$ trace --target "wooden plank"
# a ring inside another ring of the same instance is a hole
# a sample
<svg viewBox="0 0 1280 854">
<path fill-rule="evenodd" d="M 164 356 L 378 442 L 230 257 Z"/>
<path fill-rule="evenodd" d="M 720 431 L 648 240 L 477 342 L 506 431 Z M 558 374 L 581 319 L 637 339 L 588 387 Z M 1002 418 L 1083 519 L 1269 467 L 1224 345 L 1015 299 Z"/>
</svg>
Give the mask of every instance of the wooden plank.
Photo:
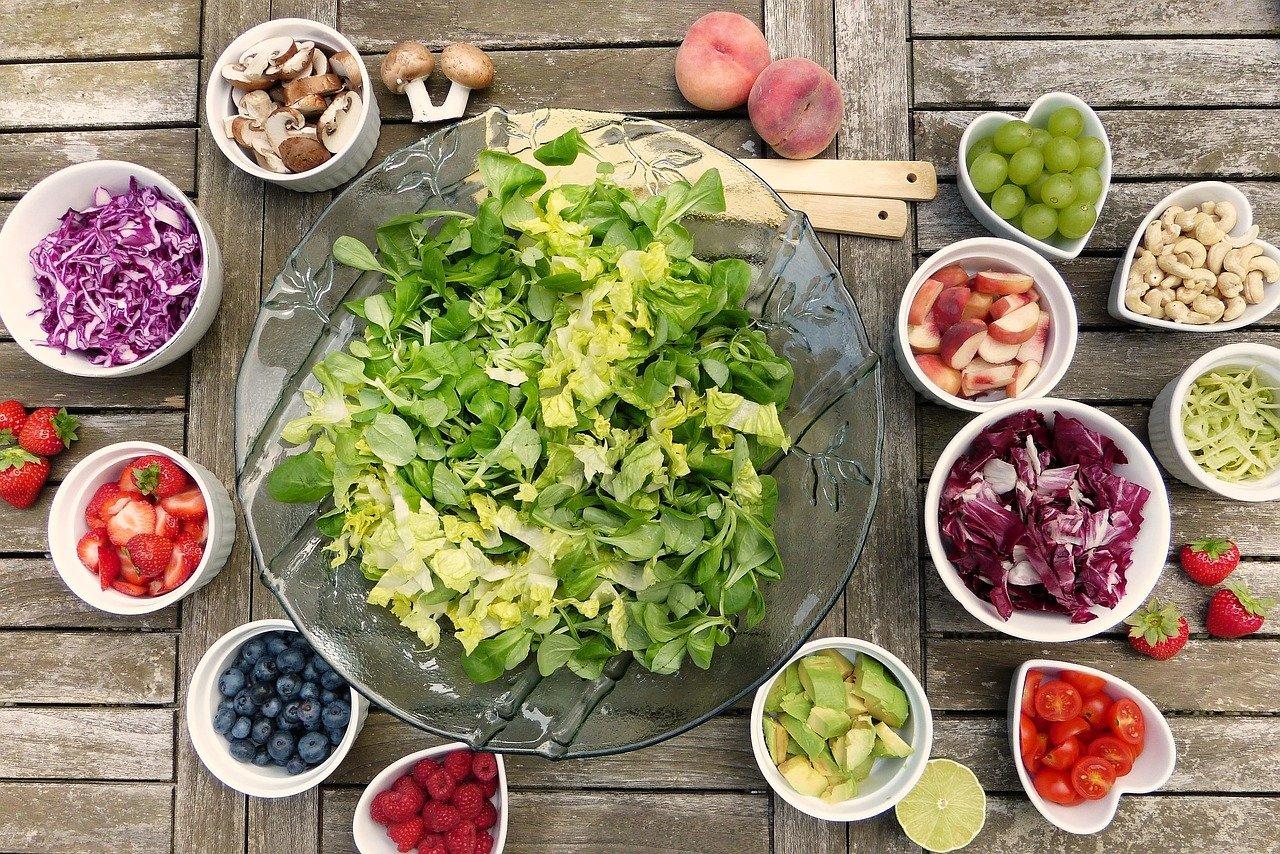
<svg viewBox="0 0 1280 854">
<path fill-rule="evenodd" d="M 1183 110 L 1174 109 L 1108 110 L 1101 114 L 1113 150 L 1113 178 L 1172 178 L 1189 181 L 1198 178 L 1225 180 L 1235 177 L 1262 177 L 1280 174 L 1280 140 L 1256 131 L 1272 119 L 1271 110 L 1247 109 Z M 917 156 L 934 162 L 940 175 L 955 177 L 960 135 L 980 111 L 921 111 L 912 115 Z"/>
<path fill-rule="evenodd" d="M 176 637 L 166 634 L 114 633 L 102 632 L 0 631 L 0 702 L 64 704 L 162 704 L 174 701 L 174 672 Z"/>
<path fill-rule="evenodd" d="M 172 786 L 144 783 L 103 785 L 76 783 L 26 783 L 0 782 L 0 850 L 28 854 L 163 854 L 172 850 L 170 832 L 173 815 Z"/>
<path fill-rule="evenodd" d="M 97 61 L 50 65 L 45 63 L 0 65 L 0 98 L 7 106 L 0 116 L 0 130 L 28 128 L 79 128 L 129 126 L 194 122 L 196 118 L 197 74 L 197 61 L 193 59 L 160 59 L 152 60 Z"/>
<path fill-rule="evenodd" d="M 934 710 L 995 711 L 1006 708 L 1010 680 L 1015 668 L 1031 657 L 1071 661 L 1104 670 L 1134 684 L 1164 711 L 1273 712 L 1275 707 L 1274 666 L 1280 654 L 1280 641 L 1265 639 L 1224 640 L 1209 638 L 1193 638 L 1176 659 L 1176 679 L 1169 664 L 1136 655 L 1122 639 L 1091 639 L 1063 646 L 1041 644 L 1005 638 L 977 642 L 967 638 L 944 638 L 926 640 L 928 691 Z"/>
<path fill-rule="evenodd" d="M 173 772 L 174 711 L 168 709 L 82 708 L 28 708 L 0 708 L 0 730 L 6 734 L 0 741 L 0 777 L 25 779 L 55 777 L 79 780 L 169 781 Z"/>
<path fill-rule="evenodd" d="M 1069 40 L 942 40 L 918 39 L 913 42 L 915 104 L 916 108 L 971 104 L 1028 105 L 1044 92 L 1062 87 L 1064 82 L 1077 81 L 1077 90 L 1094 108 L 1114 106 L 1268 106 L 1273 101 L 1271 89 L 1280 52 L 1280 41 L 1269 39 L 1223 39 L 1199 37 L 1192 39 L 1110 40 L 1084 42 Z M 1196 69 L 1195 73 L 1169 73 L 1173 69 Z"/>
<path fill-rule="evenodd" d="M 187 358 L 183 358 L 153 372 L 131 377 L 117 377 L 107 380 L 70 376 L 47 368 L 30 357 L 13 341 L 0 341 L 0 375 L 6 378 L 6 395 L 23 401 L 28 407 L 49 406 L 71 406 L 84 409 L 131 408 L 181 409 L 185 403 Z"/>
<path fill-rule="evenodd" d="M 148 614 L 129 616 L 111 614 L 89 606 L 68 590 L 48 558 L 0 558 L 0 628 L 104 628 L 109 629 L 132 628 L 167 629 L 177 625 L 177 609 L 169 608 Z M 4 528 L 7 537 L 10 530 L 6 523 Z M 6 549 L 13 547 L 6 541 Z"/>
<path fill-rule="evenodd" d="M 589 851 L 593 854 L 768 854 L 771 850 L 769 840 L 769 800 L 761 794 L 703 792 L 695 797 L 674 799 L 669 794 L 645 792 L 535 792 L 520 790 L 511 793 L 506 851 L 521 854 L 557 854 L 569 851 Z M 326 854 L 353 854 L 352 821 L 360 790 L 327 788 L 322 791 L 321 853 Z"/>
<path fill-rule="evenodd" d="M 544 3 L 537 0 L 512 0 L 499 4 L 479 4 L 468 8 L 463 16 L 448 0 L 347 0 L 341 4 L 341 28 L 362 52 L 385 51 L 401 39 L 416 38 L 436 48 L 450 41 L 470 42 L 485 48 L 546 46 L 556 48 L 595 45 L 618 45 L 675 44 L 681 40 L 694 20 L 715 8 L 737 12 L 759 22 L 761 18 L 761 4 L 740 0 L 724 3 L 684 3 L 677 0 L 657 0 L 642 4 L 602 6 L 587 0 Z"/>
<path fill-rule="evenodd" d="M 982 37 L 1044 35 L 1059 37 L 1070 35 L 1092 36 L 1147 35 L 1164 37 L 1182 35 L 1200 38 L 1207 34 L 1234 35 L 1273 34 L 1280 31 L 1280 8 L 1268 0 L 1172 0 L 1161 5 L 1158 15 L 1139 0 L 1106 0 L 1089 4 L 1086 9 L 1067 0 L 1032 5 L 1014 0 L 915 0 L 911 6 L 912 33 L 914 37 L 975 35 Z"/>
<path fill-rule="evenodd" d="M 0 61 L 28 61 L 115 56 L 138 56 L 194 53 L 198 42 L 200 6 L 198 0 L 179 0 L 173 3 L 149 5 L 120 0 L 95 0 L 87 3 L 76 0 L 7 0 L 0 8 L 0 31 L 6 35 L 0 43 Z"/>
<path fill-rule="evenodd" d="M 122 159 L 154 169 L 173 181 L 186 193 L 194 190 L 195 129 L 191 128 L 161 128 L 142 130 L 70 131 L 0 134 L 0 161 L 6 165 L 0 176 L 0 194 L 22 194 L 42 178 L 68 165 L 99 159 Z"/>
</svg>

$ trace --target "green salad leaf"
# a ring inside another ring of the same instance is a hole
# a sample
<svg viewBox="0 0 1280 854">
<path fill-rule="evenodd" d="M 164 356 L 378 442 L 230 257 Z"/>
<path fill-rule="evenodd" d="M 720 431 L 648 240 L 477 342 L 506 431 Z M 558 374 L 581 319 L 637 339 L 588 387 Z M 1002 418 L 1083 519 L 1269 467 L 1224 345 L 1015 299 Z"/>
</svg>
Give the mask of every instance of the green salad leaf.
<svg viewBox="0 0 1280 854">
<path fill-rule="evenodd" d="M 764 617 L 764 587 L 783 572 L 772 527 L 778 492 L 763 463 L 791 445 L 778 414 L 789 398 L 794 372 L 742 310 L 752 271 L 743 260 L 695 258 L 683 217 L 724 211 L 724 190 L 714 169 L 644 199 L 615 183 L 604 162 L 592 184 L 557 184 L 540 169 L 501 151 L 485 151 L 478 166 L 488 192 L 474 216 L 438 210 L 394 218 L 377 229 L 376 251 L 347 236 L 334 242 L 336 261 L 384 276 L 386 289 L 345 306 L 365 322 L 362 336 L 318 362 L 304 397 L 309 413 L 284 425 L 283 439 L 309 449 L 282 462 L 268 477 L 268 493 L 283 503 L 328 500 L 319 521 L 335 568 L 354 562 L 371 584 L 369 602 L 389 609 L 430 648 L 449 631 L 464 648 L 464 671 L 476 682 L 491 681 L 533 657 L 544 676 L 564 668 L 584 679 L 596 679 L 610 659 L 625 651 L 655 674 L 676 673 L 686 660 L 707 669 L 717 648 Z M 537 150 L 538 162 L 560 166 L 594 153 L 576 129 Z"/>
</svg>

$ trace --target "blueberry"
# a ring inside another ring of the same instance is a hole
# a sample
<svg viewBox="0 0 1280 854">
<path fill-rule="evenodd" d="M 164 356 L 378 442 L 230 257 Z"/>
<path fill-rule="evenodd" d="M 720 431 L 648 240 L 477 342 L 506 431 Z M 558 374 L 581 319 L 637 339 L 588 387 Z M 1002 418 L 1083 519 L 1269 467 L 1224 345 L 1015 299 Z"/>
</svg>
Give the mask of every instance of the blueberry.
<svg viewBox="0 0 1280 854">
<path fill-rule="evenodd" d="M 350 706 L 347 702 L 339 700 L 323 708 L 323 717 L 324 723 L 327 728 L 336 728 L 345 727 L 350 720 L 351 714 L 351 710 Z"/>
<path fill-rule="evenodd" d="M 276 664 L 281 673 L 295 674 L 300 673 L 305 667 L 306 663 L 306 659 L 303 653 L 296 649 L 289 649 L 280 653 L 276 658 Z"/>
<path fill-rule="evenodd" d="M 213 717 L 213 727 L 214 731 L 221 735 L 227 735 L 231 730 L 236 721 L 237 717 L 234 711 L 228 708 L 218 710 Z"/>
<path fill-rule="evenodd" d="M 318 655 L 314 655 L 310 660 L 310 665 L 321 675 L 332 670 L 332 668 L 325 659 Z"/>
<path fill-rule="evenodd" d="M 275 718 L 279 715 L 283 708 L 283 704 L 279 697 L 272 697 L 262 704 L 259 711 L 267 718 Z"/>
<path fill-rule="evenodd" d="M 329 751 L 329 740 L 323 733 L 311 732 L 301 738 L 297 744 L 298 755 L 304 762 L 314 765 L 323 762 Z"/>
<path fill-rule="evenodd" d="M 222 673 L 218 680 L 218 689 L 220 694 L 225 697 L 234 697 L 244 687 L 245 681 L 245 676 L 243 672 L 234 668 L 230 668 Z"/>
<path fill-rule="evenodd" d="M 342 688 L 346 687 L 346 682 L 339 674 L 333 671 L 329 671 L 322 675 L 321 683 L 324 688 L 331 691 L 337 691 Z"/>
<path fill-rule="evenodd" d="M 284 700 L 291 700 L 297 695 L 301 688 L 301 683 L 297 676 L 291 673 L 285 672 L 276 681 L 275 686 L 275 690 L 279 697 Z"/>
<path fill-rule="evenodd" d="M 249 736 L 252 725 L 252 720 L 248 717 L 242 716 L 237 718 L 231 729 L 230 734 L 233 739 L 242 740 Z"/>
<path fill-rule="evenodd" d="M 282 652 L 288 648 L 288 643 L 277 635 L 269 636 L 266 645 L 266 650 L 272 656 L 277 656 Z"/>
<path fill-rule="evenodd" d="M 265 703 L 275 695 L 275 690 L 273 686 L 270 682 L 255 682 L 250 689 L 250 696 L 254 703 L 259 706 Z"/>
<path fill-rule="evenodd" d="M 315 681 L 308 681 L 303 683 L 298 693 L 298 698 L 303 700 L 308 699 L 318 699 L 321 692 L 320 686 Z"/>
<path fill-rule="evenodd" d="M 234 706 L 233 698 L 222 698 L 217 705 L 217 711 L 220 711 L 224 709 L 233 710 Z"/>
<path fill-rule="evenodd" d="M 256 747 L 249 741 L 245 739 L 238 739 L 231 742 L 229 747 L 230 755 L 239 762 L 251 762 L 256 754 Z"/>
<path fill-rule="evenodd" d="M 252 760 L 253 764 L 260 767 L 264 767 L 271 764 L 271 757 L 265 748 L 259 748 L 256 752 Z"/>
<path fill-rule="evenodd" d="M 234 702 L 233 707 L 237 714 L 245 716 L 249 716 L 253 715 L 256 709 L 256 704 L 254 703 L 247 690 L 242 690 L 236 696 Z"/>
<path fill-rule="evenodd" d="M 265 642 L 259 638 L 253 638 L 244 644 L 240 651 L 241 658 L 247 665 L 253 665 L 261 658 L 265 651 L 266 647 Z"/>
<path fill-rule="evenodd" d="M 304 682 L 318 682 L 320 676 L 319 672 L 310 660 L 302 672 L 301 677 Z"/>
<path fill-rule="evenodd" d="M 271 720 L 261 717 L 254 722 L 250 734 L 250 738 L 255 744 L 262 745 L 266 744 L 275 732 L 275 728 Z"/>
<path fill-rule="evenodd" d="M 345 735 L 345 729 L 341 728 L 334 728 L 327 730 L 330 743 L 335 747 L 341 743 Z"/>
<path fill-rule="evenodd" d="M 300 722 L 309 728 L 321 720 L 323 709 L 322 705 L 316 700 L 309 699 L 297 701 L 297 715 Z"/>
<path fill-rule="evenodd" d="M 297 701 L 291 701 L 285 705 L 279 719 L 282 725 L 286 724 L 290 726 L 294 726 L 300 723 L 300 703 Z"/>
<path fill-rule="evenodd" d="M 337 694 L 329 690 L 325 690 L 321 692 L 319 699 L 323 705 L 328 705 L 334 702 L 338 699 Z"/>
<path fill-rule="evenodd" d="M 290 775 L 298 775 L 308 771 L 308 764 L 296 756 L 288 760 L 285 767 L 286 771 Z"/>
<path fill-rule="evenodd" d="M 268 741 L 267 748 L 272 759 L 279 763 L 287 762 L 293 754 L 295 747 L 295 741 L 293 736 L 286 732 L 278 732 Z"/>
<path fill-rule="evenodd" d="M 271 657 L 267 657 L 258 661 L 254 666 L 252 673 L 252 678 L 258 682 L 273 682 L 279 674 L 279 670 L 275 658 Z"/>
</svg>

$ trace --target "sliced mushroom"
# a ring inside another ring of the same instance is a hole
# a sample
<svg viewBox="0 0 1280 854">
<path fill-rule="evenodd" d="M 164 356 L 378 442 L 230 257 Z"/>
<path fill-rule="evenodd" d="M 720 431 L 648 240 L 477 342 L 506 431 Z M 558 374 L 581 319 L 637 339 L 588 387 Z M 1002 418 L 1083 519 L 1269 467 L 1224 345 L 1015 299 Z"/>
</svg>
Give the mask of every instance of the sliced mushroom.
<svg viewBox="0 0 1280 854">
<path fill-rule="evenodd" d="M 356 91 L 361 91 L 363 82 L 363 66 L 359 59 L 347 51 L 340 51 L 332 56 L 328 61 L 330 70 L 345 79 L 347 88 Z"/>
<path fill-rule="evenodd" d="M 267 91 L 273 102 L 280 104 L 288 103 L 285 97 L 283 87 L 280 85 L 275 85 Z"/>
<path fill-rule="evenodd" d="M 290 103 L 289 106 L 309 118 L 320 116 L 325 111 L 329 104 L 328 100 L 324 96 L 312 94 L 304 96 L 297 100 Z"/>
<path fill-rule="evenodd" d="M 273 76 L 279 73 L 281 63 L 285 62 L 295 54 L 299 46 L 290 36 L 277 36 L 260 41 L 241 54 L 240 64 L 250 68 L 261 67 L 268 76 Z"/>
<path fill-rule="evenodd" d="M 318 138 L 330 152 L 336 154 L 344 150 L 356 135 L 359 129 L 362 101 L 357 93 L 348 91 L 336 96 L 320 118 L 317 127 Z"/>
<path fill-rule="evenodd" d="M 260 121 L 264 120 L 277 108 L 266 90 L 255 90 L 244 93 L 240 100 L 239 107 L 240 115 Z"/>
<path fill-rule="evenodd" d="M 281 158 L 271 145 L 264 135 L 262 139 L 253 145 L 252 150 L 256 161 L 263 168 L 276 173 L 287 174 L 289 171 Z"/>
<path fill-rule="evenodd" d="M 280 160 L 290 171 L 296 173 L 309 171 L 317 167 L 329 159 L 331 155 L 329 150 L 315 138 L 307 136 L 299 135 L 286 138 L 281 144 L 279 150 Z"/>
<path fill-rule="evenodd" d="M 234 139 L 241 147 L 252 150 L 260 144 L 267 147 L 271 147 L 265 131 L 260 123 L 250 120 L 246 120 L 242 122 L 233 122 Z"/>
<path fill-rule="evenodd" d="M 303 77 L 285 82 L 283 86 L 284 96 L 287 103 L 291 103 L 309 95 L 328 95 L 336 93 L 343 88 L 342 80 L 338 75 L 331 73 Z"/>
<path fill-rule="evenodd" d="M 435 61 L 429 49 L 421 42 L 405 41 L 395 44 L 382 61 L 380 68 L 383 83 L 393 94 L 406 94 L 410 102 L 413 122 L 433 121 L 438 108 L 434 106 L 426 90 L 424 81 L 434 69 Z"/>
<path fill-rule="evenodd" d="M 328 73 L 329 69 L 329 59 L 322 48 L 317 46 L 312 55 L 312 62 L 311 75 L 322 75 Z"/>
<path fill-rule="evenodd" d="M 457 43 L 446 45 L 441 54 L 439 66 L 442 72 L 451 82 L 449 93 L 440 109 L 445 119 L 459 118 L 463 115 L 472 90 L 482 90 L 488 88 L 494 80 L 495 72 L 492 62 L 486 53 L 474 45 Z"/>
<path fill-rule="evenodd" d="M 310 42 L 301 42 L 294 54 L 278 66 L 276 71 L 281 79 L 291 80 L 312 74 L 313 58 L 316 51 L 314 44 Z M 273 66 L 268 66 L 268 73 L 272 73 Z"/>
<path fill-rule="evenodd" d="M 227 63 L 221 69 L 221 75 L 236 89 L 250 91 L 267 89 L 273 85 L 273 80 L 265 74 L 263 69 L 249 67 L 241 63 Z"/>
<path fill-rule="evenodd" d="M 291 107 L 281 107 L 271 114 L 263 124 L 264 129 L 272 147 L 278 149 L 285 139 L 306 127 L 306 117 L 299 111 Z"/>
</svg>

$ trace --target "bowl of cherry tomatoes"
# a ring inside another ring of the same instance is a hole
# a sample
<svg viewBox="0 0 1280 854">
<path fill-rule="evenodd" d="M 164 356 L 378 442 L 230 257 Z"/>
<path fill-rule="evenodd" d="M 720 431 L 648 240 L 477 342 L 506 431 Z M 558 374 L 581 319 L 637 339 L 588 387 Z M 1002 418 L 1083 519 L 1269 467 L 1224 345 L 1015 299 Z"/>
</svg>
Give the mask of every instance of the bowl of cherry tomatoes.
<svg viewBox="0 0 1280 854">
<path fill-rule="evenodd" d="M 1046 819 L 1063 830 L 1077 834 L 1094 834 L 1104 829 L 1114 818 L 1121 793 L 1148 793 L 1163 787 L 1175 768 L 1176 748 L 1172 733 L 1161 711 L 1140 691 L 1125 681 L 1099 670 L 1062 661 L 1029 660 L 1019 668 L 1011 684 L 1008 721 L 1011 745 L 1019 778 L 1031 802 Z"/>
</svg>

